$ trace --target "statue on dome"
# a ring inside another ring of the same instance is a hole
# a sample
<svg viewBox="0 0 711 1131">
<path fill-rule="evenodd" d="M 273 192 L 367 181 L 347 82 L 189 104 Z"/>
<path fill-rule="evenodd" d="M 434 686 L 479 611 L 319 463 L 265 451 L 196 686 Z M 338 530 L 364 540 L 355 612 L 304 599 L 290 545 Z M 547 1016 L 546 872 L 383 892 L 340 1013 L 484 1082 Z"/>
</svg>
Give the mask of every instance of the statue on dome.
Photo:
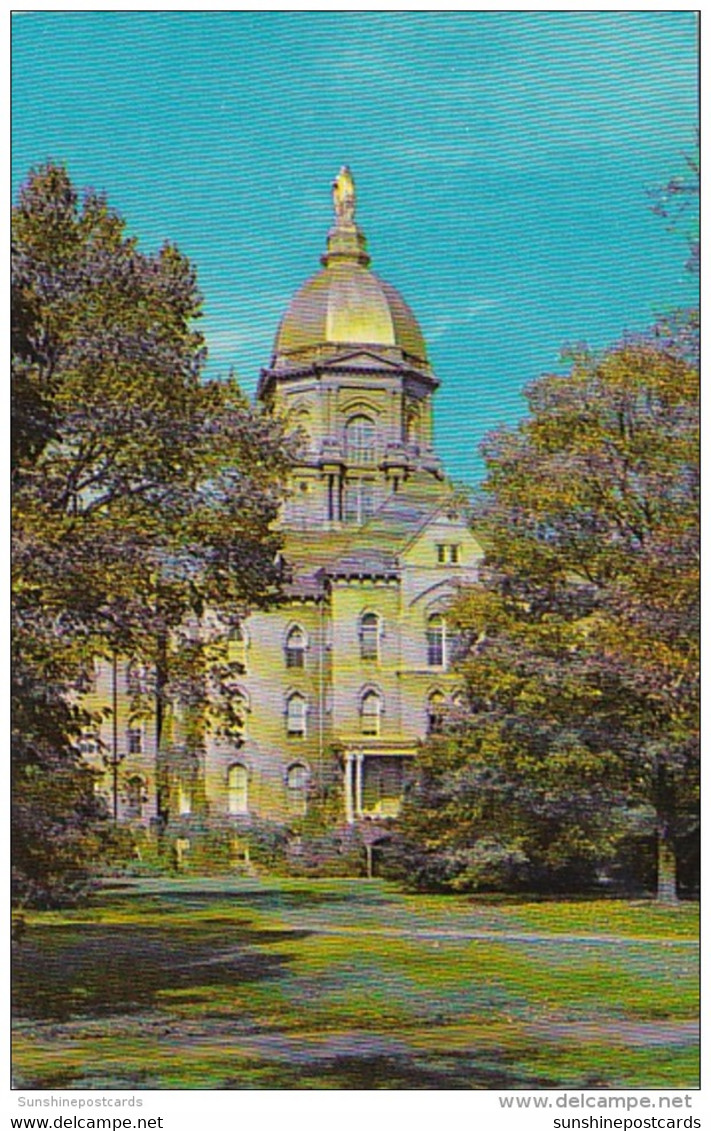
<svg viewBox="0 0 711 1131">
<path fill-rule="evenodd" d="M 354 221 L 356 201 L 355 196 L 355 187 L 352 175 L 348 166 L 343 164 L 332 185 L 333 203 L 337 226 L 354 226 Z"/>
</svg>

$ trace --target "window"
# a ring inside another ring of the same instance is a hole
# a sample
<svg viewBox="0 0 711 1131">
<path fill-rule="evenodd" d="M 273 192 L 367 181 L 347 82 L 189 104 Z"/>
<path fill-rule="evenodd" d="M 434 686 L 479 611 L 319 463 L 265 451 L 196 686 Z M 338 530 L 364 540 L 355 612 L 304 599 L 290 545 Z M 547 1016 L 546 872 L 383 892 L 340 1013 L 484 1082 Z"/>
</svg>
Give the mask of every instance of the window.
<svg viewBox="0 0 711 1131">
<path fill-rule="evenodd" d="M 147 799 L 145 791 L 145 784 L 143 779 L 138 775 L 134 775 L 129 777 L 126 783 L 126 802 L 125 815 L 129 818 L 141 818 L 143 811 L 143 807 Z"/>
<path fill-rule="evenodd" d="M 135 661 L 130 661 L 126 667 L 126 685 L 128 694 L 134 697 L 148 693 L 148 675 L 145 666 Z"/>
<path fill-rule="evenodd" d="M 378 661 L 379 657 L 380 623 L 378 615 L 374 613 L 364 613 L 360 621 L 360 651 L 362 660 L 373 661 Z"/>
<path fill-rule="evenodd" d="M 297 693 L 293 693 L 287 700 L 286 725 L 287 735 L 292 736 L 306 736 L 306 726 L 307 706 L 304 697 Z"/>
<path fill-rule="evenodd" d="M 290 814 L 294 816 L 304 816 L 307 811 L 307 796 L 309 772 L 306 766 L 301 763 L 295 763 L 288 768 L 286 777 L 287 807 Z"/>
<path fill-rule="evenodd" d="M 127 732 L 127 745 L 129 754 L 139 754 L 142 752 L 143 742 L 142 728 L 139 726 L 130 726 Z"/>
<path fill-rule="evenodd" d="M 350 462 L 362 465 L 372 465 L 375 461 L 375 427 L 372 421 L 366 416 L 354 416 L 348 423 L 346 427 L 346 437 L 347 457 Z"/>
<path fill-rule="evenodd" d="M 78 744 L 80 753 L 84 757 L 89 757 L 97 755 L 99 751 L 99 743 L 97 735 L 92 731 L 84 731 L 82 734 Z"/>
<path fill-rule="evenodd" d="M 435 691 L 430 694 L 427 704 L 427 733 L 431 735 L 437 734 L 441 734 L 443 730 L 446 701 L 444 694 L 439 691 Z"/>
<path fill-rule="evenodd" d="M 177 795 L 178 793 L 178 812 L 180 816 L 189 816 L 192 811 L 192 785 L 188 782 L 181 781 L 178 785 Z"/>
<path fill-rule="evenodd" d="M 244 814 L 248 813 L 248 769 L 243 763 L 236 763 L 229 767 L 227 775 L 227 789 L 228 811 L 230 815 Z"/>
<path fill-rule="evenodd" d="M 436 548 L 438 564 L 459 564 L 461 559 L 461 546 L 458 544 L 437 544 Z"/>
<path fill-rule="evenodd" d="M 363 524 L 372 516 L 374 509 L 374 484 L 372 480 L 364 479 L 359 479 L 346 482 L 344 504 L 344 522 L 351 524 Z"/>
<path fill-rule="evenodd" d="M 426 638 L 427 646 L 427 662 L 429 666 L 444 667 L 446 659 L 446 623 L 443 614 L 435 614 L 429 617 L 427 624 Z"/>
<path fill-rule="evenodd" d="M 307 408 L 303 407 L 293 413 L 291 421 L 295 432 L 303 434 L 297 438 L 303 441 L 304 446 L 308 446 L 311 440 L 312 426 L 311 414 Z"/>
<path fill-rule="evenodd" d="M 285 652 L 286 668 L 303 668 L 306 645 L 306 635 L 302 628 L 298 626 L 294 626 L 289 632 L 286 639 Z"/>
<path fill-rule="evenodd" d="M 382 706 L 382 702 L 380 696 L 377 692 L 371 690 L 364 694 L 361 701 L 361 734 L 369 736 L 378 736 L 380 733 L 380 723 Z"/>
</svg>

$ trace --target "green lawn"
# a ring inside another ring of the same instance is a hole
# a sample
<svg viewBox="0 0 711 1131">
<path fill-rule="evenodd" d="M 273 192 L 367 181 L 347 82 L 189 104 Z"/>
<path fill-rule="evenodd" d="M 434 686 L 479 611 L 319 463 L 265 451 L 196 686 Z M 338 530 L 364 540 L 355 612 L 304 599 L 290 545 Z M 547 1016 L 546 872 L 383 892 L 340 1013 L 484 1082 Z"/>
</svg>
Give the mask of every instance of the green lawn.
<svg viewBox="0 0 711 1131">
<path fill-rule="evenodd" d="M 102 892 L 89 907 L 74 912 L 33 914 L 15 953 L 15 1077 L 18 1088 L 406 1088 L 697 1087 L 698 911 L 694 904 L 668 910 L 643 901 L 524 901 L 407 895 L 379 880 L 192 879 L 135 881 Z"/>
</svg>

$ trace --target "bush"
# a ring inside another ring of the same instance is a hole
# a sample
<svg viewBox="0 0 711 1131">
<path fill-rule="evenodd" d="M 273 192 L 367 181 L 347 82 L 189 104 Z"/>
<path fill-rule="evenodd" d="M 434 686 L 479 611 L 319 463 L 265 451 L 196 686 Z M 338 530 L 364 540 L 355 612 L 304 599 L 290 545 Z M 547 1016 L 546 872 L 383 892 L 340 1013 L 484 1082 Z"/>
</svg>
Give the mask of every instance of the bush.
<svg viewBox="0 0 711 1131">
<path fill-rule="evenodd" d="M 278 871 L 283 869 L 285 865 L 289 833 L 285 826 L 271 821 L 253 818 L 241 834 L 249 851 L 249 859 L 254 865 Z"/>
<path fill-rule="evenodd" d="M 307 833 L 295 836 L 289 841 L 286 862 L 288 874 L 296 876 L 331 877 L 351 877 L 364 875 L 365 866 L 363 845 L 357 832 L 349 830 L 345 832 L 334 831 L 318 833 Z"/>
<path fill-rule="evenodd" d="M 12 841 L 13 845 L 12 896 L 15 905 L 48 908 L 71 905 L 81 900 L 93 886 L 96 875 L 96 862 L 101 860 L 110 830 L 104 807 L 94 793 L 94 777 L 90 772 L 64 758 L 56 757 L 51 763 L 47 757 L 45 765 L 14 766 L 12 794 Z"/>
</svg>

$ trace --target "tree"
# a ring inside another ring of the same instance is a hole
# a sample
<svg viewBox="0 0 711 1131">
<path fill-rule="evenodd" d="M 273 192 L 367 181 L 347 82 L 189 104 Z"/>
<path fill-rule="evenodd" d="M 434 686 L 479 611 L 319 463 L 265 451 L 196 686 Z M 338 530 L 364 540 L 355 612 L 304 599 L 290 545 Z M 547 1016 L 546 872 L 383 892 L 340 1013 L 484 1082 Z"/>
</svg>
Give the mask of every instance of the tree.
<svg viewBox="0 0 711 1131">
<path fill-rule="evenodd" d="M 587 681 L 581 622 L 590 606 L 590 594 L 582 588 L 567 594 L 551 580 L 516 591 L 507 575 L 487 569 L 480 586 L 462 595 L 453 611 L 469 652 L 460 666 L 467 694 L 447 720 L 444 734 L 429 741 L 418 759 L 416 780 L 405 801 L 402 823 L 405 871 L 418 885 L 477 890 L 580 890 L 594 884 L 600 869 L 611 862 L 625 826 L 621 818 L 623 767 L 619 754 L 610 746 L 609 725 L 620 705 L 608 700 L 605 719 L 599 716 L 596 691 Z"/>
<path fill-rule="evenodd" d="M 682 232 L 686 239 L 688 247 L 687 270 L 694 275 L 698 275 L 700 268 L 700 236 L 699 219 L 700 173 L 700 135 L 697 127 L 693 148 L 684 155 L 684 168 L 682 173 L 672 176 L 664 185 L 654 189 L 650 194 L 654 202 L 652 210 L 655 214 L 667 221 L 668 230 Z"/>
<path fill-rule="evenodd" d="M 674 859 L 679 845 L 696 820 L 698 781 L 698 385 L 696 369 L 681 352 L 652 339 L 625 342 L 597 357 L 580 352 L 568 377 L 544 377 L 526 390 L 532 414 L 517 430 L 494 433 L 485 443 L 488 474 L 477 522 L 488 549 L 481 590 L 465 595 L 455 613 L 472 643 L 464 667 L 470 706 L 456 724 L 441 771 L 434 748 L 405 813 L 405 835 L 422 845 L 422 807 L 431 818 L 433 786 L 446 846 L 461 853 L 452 882 L 489 882 L 504 865 L 518 875 L 537 875 L 551 882 L 587 860 L 593 867 L 609 859 L 627 818 L 653 812 L 658 841 L 659 897 L 675 899 Z M 459 810 L 460 796 L 471 809 Z"/>
<path fill-rule="evenodd" d="M 192 266 L 171 243 L 146 256 L 126 234 L 124 222 L 100 194 L 88 190 L 81 200 L 63 167 L 50 163 L 30 173 L 12 217 L 13 541 L 13 668 L 15 781 L 18 794 L 30 799 L 16 808 L 20 845 L 43 833 L 30 798 L 42 796 L 51 810 L 45 826 L 65 828 L 71 840 L 82 821 L 87 776 L 76 743 L 86 721 L 77 705 L 95 657 L 117 654 L 147 660 L 158 669 L 157 708 L 160 719 L 169 694 L 170 674 L 166 667 L 172 633 L 213 607 L 234 623 L 250 606 L 273 599 L 279 587 L 278 541 L 272 530 L 289 458 L 279 423 L 251 411 L 235 380 L 204 382 L 200 375 L 206 351 L 195 325 L 201 302 Z M 77 788 L 60 793 L 45 784 L 59 763 Z M 196 650 L 195 677 L 205 660 Z"/>
<path fill-rule="evenodd" d="M 489 472 L 476 524 L 488 548 L 480 588 L 463 596 L 456 611 L 469 652 L 463 666 L 469 703 L 450 720 L 449 737 L 426 748 L 404 815 L 404 867 L 419 882 L 471 887 L 538 882 L 552 886 L 576 872 L 579 878 L 614 857 L 616 847 L 630 830 L 642 833 L 651 818 L 657 841 L 657 889 L 660 900 L 677 899 L 677 856 L 685 840 L 698 832 L 699 772 L 699 314 L 697 305 L 661 315 L 649 336 L 626 341 L 596 357 L 584 350 L 570 356 L 572 374 L 535 381 L 527 391 L 531 415 L 515 432 L 495 432 L 483 446 Z M 653 194 L 655 212 L 686 237 L 689 251 L 686 267 L 692 280 L 699 270 L 699 141 L 683 172 Z"/>
</svg>

